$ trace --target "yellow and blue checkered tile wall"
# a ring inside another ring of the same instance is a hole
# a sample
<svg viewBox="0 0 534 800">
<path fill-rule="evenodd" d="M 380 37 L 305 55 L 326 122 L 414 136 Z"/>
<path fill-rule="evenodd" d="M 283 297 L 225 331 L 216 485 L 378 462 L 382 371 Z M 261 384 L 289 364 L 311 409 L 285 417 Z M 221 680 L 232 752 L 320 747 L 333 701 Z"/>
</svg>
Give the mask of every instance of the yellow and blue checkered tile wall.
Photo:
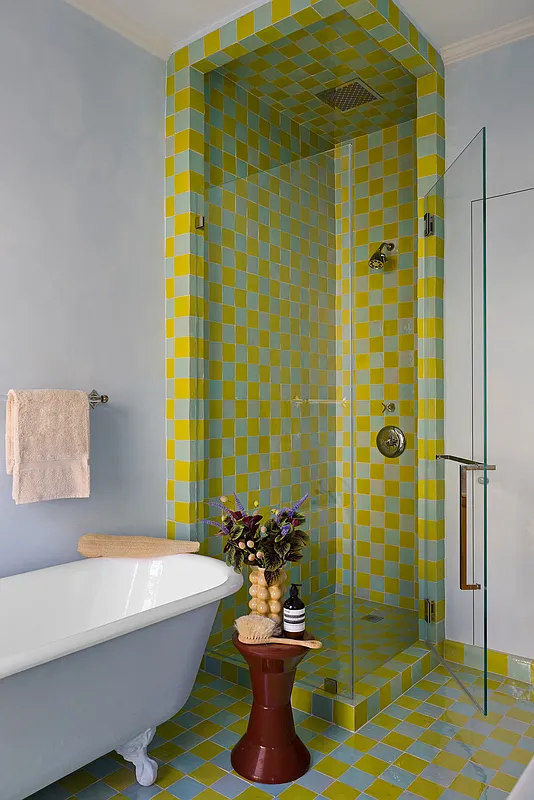
<svg viewBox="0 0 534 800">
<path fill-rule="evenodd" d="M 353 346 L 355 370 L 351 376 L 349 363 L 344 365 L 342 380 L 346 392 L 352 380 L 354 388 L 354 406 L 344 408 L 342 434 L 350 443 L 350 428 L 354 425 L 353 448 L 344 449 L 344 459 L 354 458 L 356 539 L 355 548 L 356 591 L 358 597 L 414 610 L 417 602 L 416 543 L 416 403 L 417 399 L 415 293 L 417 265 L 416 175 L 415 166 L 415 121 L 410 121 L 355 139 L 352 158 L 353 179 L 352 193 L 353 264 L 347 263 L 344 270 L 354 269 L 351 296 L 353 304 L 352 326 L 347 312 L 347 299 L 342 297 L 339 333 L 345 352 L 349 351 L 348 339 L 354 334 Z M 407 447 L 400 459 L 390 460 L 380 455 L 375 445 L 376 432 L 385 424 L 398 425 L 407 434 Z M 350 583 L 350 526 L 344 524 L 338 546 L 338 576 L 346 592 Z M 399 248 L 383 271 L 373 273 L 368 262 L 371 254 L 382 241 L 395 240 Z M 393 402 L 396 408 L 393 413 L 384 413 L 383 402 Z M 338 205 L 338 216 L 343 216 L 343 206 Z M 343 474 L 351 474 L 348 464 Z M 349 284 L 344 274 L 345 291 Z"/>
<path fill-rule="evenodd" d="M 209 330 L 208 473 L 202 496 L 229 495 L 235 488 L 251 506 L 255 499 L 266 512 L 273 505 L 289 503 L 310 490 L 312 545 L 300 570 L 292 578 L 304 582 L 304 597 L 308 603 L 336 590 L 346 592 L 353 577 L 350 571 L 351 525 L 338 525 L 350 502 L 350 492 L 336 492 L 347 471 L 342 458 L 354 458 L 356 523 L 356 592 L 361 598 L 411 609 L 416 607 L 415 470 L 415 250 L 416 246 L 414 122 L 409 122 L 354 140 L 352 159 L 346 144 L 329 153 L 209 189 L 207 196 L 207 262 Z M 395 402 L 398 411 L 386 420 L 402 427 L 408 435 L 408 448 L 399 463 L 389 463 L 377 453 L 372 440 L 383 423 L 382 399 Z M 352 280 L 353 326 L 339 324 L 346 286 L 340 271 L 353 269 L 349 259 L 343 268 L 343 242 L 335 238 L 348 207 L 353 209 L 355 275 Z M 385 273 L 369 274 L 369 250 L 388 237 L 398 240 L 398 251 Z M 351 393 L 346 384 L 354 380 L 354 450 L 342 446 L 352 410 L 338 401 Z M 219 619 L 212 645 L 228 636 L 236 609 L 232 599 Z M 354 331 L 355 374 L 338 369 L 340 356 Z M 352 183 L 352 204 L 336 201 L 335 181 Z M 221 541 L 211 538 L 209 553 L 220 554 Z M 336 576 L 333 572 L 333 549 L 338 551 Z M 324 402 L 298 404 L 294 397 Z M 237 600 L 244 613 L 245 590 Z"/>
<path fill-rule="evenodd" d="M 289 3 L 275 0 L 209 34 L 174 54 L 169 61 L 167 128 L 167 191 L 168 335 L 170 351 L 168 418 L 169 474 L 169 535 L 191 535 L 197 506 L 196 483 L 204 478 L 204 464 L 198 460 L 205 433 L 202 413 L 195 398 L 203 398 L 204 354 L 195 342 L 203 337 L 205 306 L 202 288 L 204 277 L 202 234 L 195 231 L 192 217 L 203 210 L 204 158 L 204 75 L 296 30 L 304 28 L 343 10 L 334 0 L 313 4 L 304 0 Z M 358 0 L 345 8 L 363 29 L 417 79 L 417 115 L 418 196 L 420 200 L 442 170 L 443 66 L 436 52 L 393 3 L 385 0 Z M 433 440 L 439 439 L 440 411 L 432 406 L 430 400 L 439 395 L 441 376 L 436 379 L 426 372 L 418 378 L 425 391 L 421 417 L 425 424 L 422 446 L 430 465 Z M 441 335 L 426 329 L 428 297 L 439 303 L 440 287 L 427 280 L 424 266 L 425 254 L 419 252 L 421 280 L 420 325 L 425 335 L 438 341 Z M 439 495 L 442 481 L 423 478 L 424 488 L 420 510 L 422 525 L 426 526 L 425 505 L 427 498 Z M 186 377 L 176 379 L 174 372 L 189 361 Z"/>
<path fill-rule="evenodd" d="M 215 70 L 205 75 L 205 111 L 204 144 L 205 182 L 207 186 L 218 185 L 262 171 L 267 171 L 275 167 L 328 150 L 333 146 L 330 140 L 320 135 L 307 126 L 298 124 L 283 113 Z"/>
<path fill-rule="evenodd" d="M 311 497 L 306 507 L 311 541 L 302 563 L 292 570 L 292 579 L 303 584 L 303 596 L 308 603 L 335 590 L 336 505 L 335 501 L 336 437 L 335 406 L 320 402 L 299 404 L 295 399 L 334 401 L 336 389 L 336 279 L 334 154 L 326 153 L 210 188 L 206 192 L 207 342 L 207 476 L 198 489 L 205 499 L 237 493 L 249 509 L 257 501 L 262 512 L 269 513 L 271 507 L 289 506 L 308 491 Z M 235 612 L 245 610 L 246 590 L 236 599 L 229 600 L 216 624 L 212 645 L 229 635 Z M 221 538 L 209 537 L 208 553 L 220 554 Z"/>
</svg>

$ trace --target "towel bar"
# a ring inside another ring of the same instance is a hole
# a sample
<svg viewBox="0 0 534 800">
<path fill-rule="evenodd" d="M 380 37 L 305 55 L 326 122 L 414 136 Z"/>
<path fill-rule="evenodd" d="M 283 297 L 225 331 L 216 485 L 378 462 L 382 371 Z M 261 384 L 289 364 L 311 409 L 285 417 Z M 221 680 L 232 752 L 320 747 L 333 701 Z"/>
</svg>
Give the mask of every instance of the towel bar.
<svg viewBox="0 0 534 800">
<path fill-rule="evenodd" d="M 98 404 L 105 404 L 109 402 L 109 395 L 100 395 L 97 391 L 93 389 L 88 395 L 88 399 L 91 409 L 95 409 Z M 5 401 L 7 400 L 7 394 L 0 394 L 0 400 Z"/>
</svg>

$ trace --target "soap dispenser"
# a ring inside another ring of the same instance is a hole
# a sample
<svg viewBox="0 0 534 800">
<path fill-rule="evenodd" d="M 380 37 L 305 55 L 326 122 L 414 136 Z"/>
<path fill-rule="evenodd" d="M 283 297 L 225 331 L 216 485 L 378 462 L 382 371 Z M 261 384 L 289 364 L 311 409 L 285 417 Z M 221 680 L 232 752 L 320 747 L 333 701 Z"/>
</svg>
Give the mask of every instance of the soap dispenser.
<svg viewBox="0 0 534 800">
<path fill-rule="evenodd" d="M 302 584 L 292 584 L 290 588 L 290 596 L 284 604 L 283 611 L 283 626 L 284 634 L 290 638 L 299 639 L 303 639 L 305 631 L 305 605 L 299 596 L 299 588 Z"/>
</svg>

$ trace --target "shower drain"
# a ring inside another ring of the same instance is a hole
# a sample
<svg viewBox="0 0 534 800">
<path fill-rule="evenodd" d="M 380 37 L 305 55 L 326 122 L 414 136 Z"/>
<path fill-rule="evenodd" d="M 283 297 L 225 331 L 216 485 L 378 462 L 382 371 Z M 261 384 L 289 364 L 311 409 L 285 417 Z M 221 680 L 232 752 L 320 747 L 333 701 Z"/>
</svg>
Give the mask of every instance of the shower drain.
<svg viewBox="0 0 534 800">
<path fill-rule="evenodd" d="M 373 623 L 378 623 L 382 621 L 383 621 L 384 617 L 377 615 L 369 614 L 367 615 L 362 617 L 362 620 Z"/>
</svg>

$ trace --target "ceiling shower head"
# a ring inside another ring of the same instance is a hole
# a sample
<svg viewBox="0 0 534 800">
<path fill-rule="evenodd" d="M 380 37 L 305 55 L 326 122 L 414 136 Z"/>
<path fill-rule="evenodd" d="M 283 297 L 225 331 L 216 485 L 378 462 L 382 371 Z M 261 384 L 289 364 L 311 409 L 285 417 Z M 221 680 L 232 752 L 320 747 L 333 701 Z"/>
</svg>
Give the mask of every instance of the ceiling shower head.
<svg viewBox="0 0 534 800">
<path fill-rule="evenodd" d="M 385 247 L 390 252 L 395 249 L 395 244 L 392 242 L 382 242 L 378 248 L 373 254 L 369 260 L 369 267 L 374 270 L 380 270 L 384 268 L 389 258 L 382 252 Z"/>
</svg>

